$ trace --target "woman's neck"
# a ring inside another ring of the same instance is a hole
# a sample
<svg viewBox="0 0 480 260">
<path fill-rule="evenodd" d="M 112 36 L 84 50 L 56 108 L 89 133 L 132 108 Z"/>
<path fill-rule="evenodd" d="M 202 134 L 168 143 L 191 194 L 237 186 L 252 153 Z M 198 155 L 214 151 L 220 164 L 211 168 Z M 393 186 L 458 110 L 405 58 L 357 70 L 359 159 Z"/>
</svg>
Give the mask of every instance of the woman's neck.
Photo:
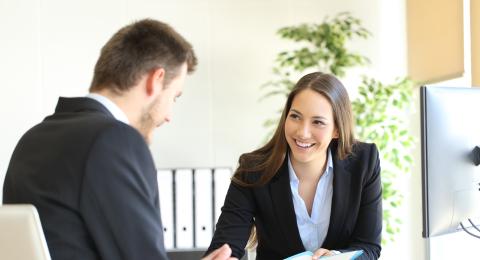
<svg viewBox="0 0 480 260">
<path fill-rule="evenodd" d="M 325 156 L 322 158 L 318 158 L 310 162 L 304 163 L 296 161 L 292 157 L 291 163 L 297 177 L 301 182 L 305 181 L 317 183 L 323 174 L 325 170 L 327 162 L 327 157 L 325 152 Z"/>
</svg>

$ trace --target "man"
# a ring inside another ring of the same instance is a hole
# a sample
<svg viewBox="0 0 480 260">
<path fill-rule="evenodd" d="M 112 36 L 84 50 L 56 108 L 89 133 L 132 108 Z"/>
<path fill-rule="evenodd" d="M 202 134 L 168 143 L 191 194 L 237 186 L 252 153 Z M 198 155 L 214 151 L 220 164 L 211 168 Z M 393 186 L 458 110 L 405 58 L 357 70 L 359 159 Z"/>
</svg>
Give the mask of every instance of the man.
<svg viewBox="0 0 480 260">
<path fill-rule="evenodd" d="M 197 61 L 191 45 L 180 35 L 168 25 L 154 20 L 146 19 L 131 24 L 119 30 L 105 45 L 96 64 L 89 96 L 77 98 L 60 98 L 54 113 L 32 128 L 21 138 L 14 151 L 6 174 L 3 193 L 4 203 L 31 203 L 38 209 L 52 259 L 59 259 L 167 259 L 164 247 L 162 226 L 160 218 L 158 190 L 155 166 L 147 144 L 151 142 L 153 129 L 171 120 L 171 108 L 176 98 L 181 95 L 185 77 L 188 72 L 193 72 Z M 227 259 L 232 251 L 226 244 L 222 249 L 210 255 L 206 259 Z"/>
</svg>

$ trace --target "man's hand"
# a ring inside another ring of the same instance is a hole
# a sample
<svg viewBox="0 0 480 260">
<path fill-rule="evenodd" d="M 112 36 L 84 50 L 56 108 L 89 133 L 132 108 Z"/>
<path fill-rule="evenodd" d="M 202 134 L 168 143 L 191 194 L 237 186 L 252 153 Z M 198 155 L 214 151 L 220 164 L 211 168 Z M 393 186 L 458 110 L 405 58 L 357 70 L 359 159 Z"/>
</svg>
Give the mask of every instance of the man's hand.
<svg viewBox="0 0 480 260">
<path fill-rule="evenodd" d="M 231 257 L 232 250 L 231 249 L 228 244 L 224 244 L 223 246 L 210 253 L 210 254 L 203 258 L 201 259 L 204 260 L 238 260 L 237 258 Z"/>
</svg>

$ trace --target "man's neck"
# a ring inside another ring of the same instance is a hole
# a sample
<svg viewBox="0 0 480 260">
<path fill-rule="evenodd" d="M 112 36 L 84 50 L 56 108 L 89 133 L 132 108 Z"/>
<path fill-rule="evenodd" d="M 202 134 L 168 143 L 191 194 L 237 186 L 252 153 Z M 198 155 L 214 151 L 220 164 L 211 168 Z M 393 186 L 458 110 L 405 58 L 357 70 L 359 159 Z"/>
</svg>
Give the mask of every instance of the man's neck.
<svg viewBox="0 0 480 260">
<path fill-rule="evenodd" d="M 128 119 L 129 123 L 134 127 L 138 124 L 142 109 L 141 108 L 141 104 L 137 103 L 135 97 L 131 92 L 119 94 L 110 90 L 106 89 L 90 92 L 92 93 L 100 95 L 106 98 L 112 102 L 125 114 Z"/>
</svg>

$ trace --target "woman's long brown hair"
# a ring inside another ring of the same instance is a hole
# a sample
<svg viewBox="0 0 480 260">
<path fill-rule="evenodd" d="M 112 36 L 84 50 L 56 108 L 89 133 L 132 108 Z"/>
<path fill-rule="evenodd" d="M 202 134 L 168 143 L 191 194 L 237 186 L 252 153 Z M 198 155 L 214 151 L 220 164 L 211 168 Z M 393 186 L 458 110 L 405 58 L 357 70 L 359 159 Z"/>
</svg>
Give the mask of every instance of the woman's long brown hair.
<svg viewBox="0 0 480 260">
<path fill-rule="evenodd" d="M 286 139 L 284 130 L 285 122 L 291 107 L 293 100 L 297 94 L 306 89 L 310 89 L 320 94 L 328 99 L 332 107 L 334 122 L 339 134 L 337 142 L 336 156 L 341 159 L 345 159 L 352 152 L 352 148 L 355 139 L 353 131 L 354 127 L 351 105 L 348 94 L 344 86 L 334 75 L 315 72 L 303 76 L 297 83 L 289 94 L 277 127 L 274 134 L 270 140 L 262 147 L 249 153 L 242 154 L 239 159 L 239 165 L 232 179 L 234 183 L 245 187 L 262 186 L 269 182 L 277 173 L 285 159 L 289 148 Z M 257 239 L 254 225 L 247 245 L 247 249 L 251 249 L 255 247 L 257 243 Z M 250 173 L 260 173 L 260 178 L 254 183 L 247 182 L 244 177 Z"/>
<path fill-rule="evenodd" d="M 354 136 L 353 129 L 354 127 L 351 106 L 347 91 L 343 85 L 334 75 L 315 72 L 306 75 L 301 78 L 294 87 L 288 97 L 277 127 L 271 139 L 262 147 L 249 153 L 242 154 L 239 159 L 239 165 L 232 179 L 233 182 L 239 185 L 248 187 L 265 185 L 274 177 L 283 163 L 289 149 L 286 139 L 284 131 L 285 122 L 291 107 L 293 100 L 297 94 L 306 89 L 310 89 L 320 94 L 328 99 L 332 107 L 334 122 L 339 134 L 338 140 L 337 155 L 339 159 L 344 159 L 351 153 L 354 140 Z M 244 181 L 244 175 L 250 173 L 261 173 L 260 177 L 256 183 L 250 183 Z"/>
</svg>

